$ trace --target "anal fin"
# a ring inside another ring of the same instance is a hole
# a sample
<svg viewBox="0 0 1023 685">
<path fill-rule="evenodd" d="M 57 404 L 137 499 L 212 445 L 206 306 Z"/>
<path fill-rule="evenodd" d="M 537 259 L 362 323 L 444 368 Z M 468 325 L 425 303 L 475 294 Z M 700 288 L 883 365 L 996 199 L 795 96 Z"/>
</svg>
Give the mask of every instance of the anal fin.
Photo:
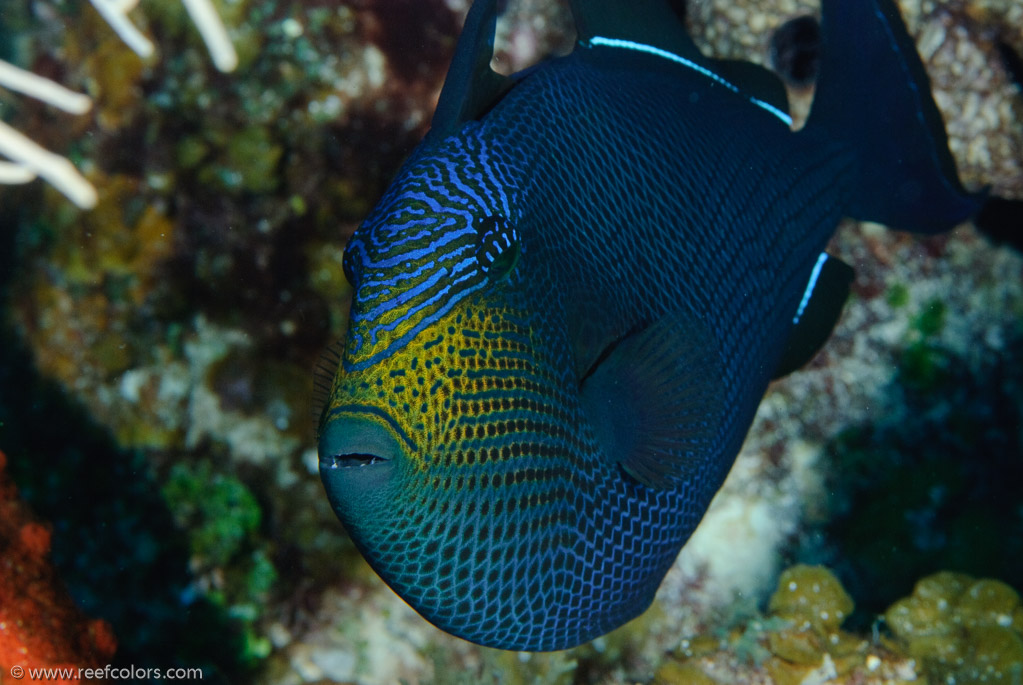
<svg viewBox="0 0 1023 685">
<path fill-rule="evenodd" d="M 854 278 L 853 267 L 826 253 L 821 253 L 812 273 L 799 306 L 793 318 L 793 327 L 789 335 L 784 352 L 774 374 L 774 378 L 780 378 L 800 368 L 812 360 L 830 336 L 837 323 L 849 294 L 851 284 Z"/>
</svg>

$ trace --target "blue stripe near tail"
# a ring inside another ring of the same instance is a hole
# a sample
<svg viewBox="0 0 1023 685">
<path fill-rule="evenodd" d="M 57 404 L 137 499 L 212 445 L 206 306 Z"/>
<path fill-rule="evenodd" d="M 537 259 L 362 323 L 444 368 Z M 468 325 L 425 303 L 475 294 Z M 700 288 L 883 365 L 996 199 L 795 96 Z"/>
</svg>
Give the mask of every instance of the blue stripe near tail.
<svg viewBox="0 0 1023 685">
<path fill-rule="evenodd" d="M 949 149 L 943 122 L 931 95 L 929 80 L 914 45 L 892 0 L 824 0 L 822 7 L 823 44 L 821 69 L 807 130 L 816 130 L 849 143 L 859 157 L 857 182 L 846 212 L 854 218 L 879 222 L 895 228 L 931 234 L 950 229 L 977 211 L 983 200 L 982 194 L 969 194 L 961 185 Z"/>
</svg>

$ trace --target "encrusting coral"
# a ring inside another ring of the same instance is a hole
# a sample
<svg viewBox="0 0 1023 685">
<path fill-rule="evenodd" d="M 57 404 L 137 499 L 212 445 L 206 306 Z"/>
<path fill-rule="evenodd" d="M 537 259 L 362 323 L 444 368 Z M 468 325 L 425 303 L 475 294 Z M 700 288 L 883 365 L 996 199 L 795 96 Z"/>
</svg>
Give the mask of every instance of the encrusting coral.
<svg viewBox="0 0 1023 685">
<path fill-rule="evenodd" d="M 8 672 L 20 682 L 54 682 L 53 678 L 35 679 L 32 669 L 47 668 L 81 669 L 101 667 L 109 663 L 116 649 L 116 641 L 112 629 L 105 621 L 84 616 L 71 600 L 50 563 L 51 530 L 34 518 L 20 498 L 16 487 L 6 474 L 6 456 L 0 451 L 0 682 Z M 58 682 L 77 683 L 79 679 L 65 677 Z"/>
<path fill-rule="evenodd" d="M 844 631 L 840 627 L 854 609 L 853 601 L 832 571 L 820 566 L 796 565 L 783 572 L 768 605 L 767 616 L 742 621 L 723 635 L 704 634 L 682 641 L 681 646 L 658 667 L 652 682 L 656 685 L 707 685 L 730 682 L 794 685 L 798 683 L 896 683 L 923 682 L 965 684 L 1023 682 L 1023 608 L 1018 592 L 1000 580 L 978 579 L 962 573 L 940 572 L 919 580 L 911 596 L 898 600 L 885 613 L 884 622 L 894 637 L 881 632 L 877 623 L 871 637 Z"/>
<path fill-rule="evenodd" d="M 976 579 L 963 573 L 941 572 L 922 579 L 916 584 L 913 594 L 893 604 L 885 614 L 887 624 L 910 655 L 923 665 L 924 670 L 933 681 L 962 684 L 973 683 L 1023 683 L 1023 610 L 1018 593 L 1004 582 L 990 579 Z"/>
</svg>

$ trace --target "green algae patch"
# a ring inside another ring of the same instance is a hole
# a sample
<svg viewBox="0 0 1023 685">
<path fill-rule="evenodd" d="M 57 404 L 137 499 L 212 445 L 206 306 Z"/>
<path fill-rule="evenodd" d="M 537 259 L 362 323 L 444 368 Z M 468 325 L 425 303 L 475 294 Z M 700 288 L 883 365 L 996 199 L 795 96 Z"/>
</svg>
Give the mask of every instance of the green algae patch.
<svg viewBox="0 0 1023 685">
<path fill-rule="evenodd" d="M 893 604 L 885 614 L 886 623 L 910 655 L 921 663 L 927 675 L 936 682 L 975 683 L 1018 683 L 1023 681 L 1023 626 L 1018 623 L 1020 596 L 1014 589 L 1001 581 L 986 579 L 977 580 L 965 574 L 943 572 L 927 577 L 918 582 L 912 595 Z"/>
<path fill-rule="evenodd" d="M 822 644 L 820 638 L 811 631 L 788 629 L 768 634 L 768 645 L 771 653 L 784 660 L 794 664 L 813 666 L 819 664 L 822 658 Z"/>
<path fill-rule="evenodd" d="M 942 572 L 923 579 L 917 583 L 913 596 L 899 600 L 889 608 L 885 615 L 886 622 L 896 635 L 905 638 L 913 637 L 918 639 L 936 635 L 942 636 L 955 629 L 957 616 L 954 616 L 952 598 L 960 597 L 973 579 L 965 574 Z"/>
<path fill-rule="evenodd" d="M 142 83 L 146 64 L 116 36 L 109 36 L 100 43 L 99 47 L 88 54 L 86 66 L 92 77 L 91 89 L 97 99 L 97 120 L 101 126 L 110 131 L 118 130 L 132 122 L 142 111 Z"/>
<path fill-rule="evenodd" d="M 921 312 L 914 320 L 913 327 L 922 337 L 926 338 L 939 334 L 944 327 L 947 316 L 947 307 L 943 302 L 937 299 L 933 299 L 926 304 Z"/>
<path fill-rule="evenodd" d="M 244 483 L 230 475 L 216 472 L 208 461 L 192 465 L 181 461 L 174 465 L 162 490 L 163 497 L 177 524 L 189 540 L 193 569 L 202 575 L 196 587 L 215 606 L 222 609 L 237 625 L 241 642 L 240 659 L 250 668 L 269 655 L 272 646 L 257 627 L 278 577 L 277 571 L 259 534 L 263 514 L 257 499 Z"/>
<path fill-rule="evenodd" d="M 222 161 L 228 171 L 222 178 L 229 179 L 226 184 L 228 191 L 238 186 L 242 190 L 253 193 L 269 193 L 275 191 L 279 181 L 277 170 L 284 148 L 274 141 L 274 137 L 268 129 L 255 126 L 244 129 L 230 139 Z"/>
<path fill-rule="evenodd" d="M 908 286 L 900 283 L 896 283 L 889 288 L 886 294 L 886 300 L 889 306 L 893 308 L 899 308 L 904 307 L 909 304 L 910 299 Z"/>
<path fill-rule="evenodd" d="M 240 551 L 247 540 L 257 532 L 261 522 L 261 510 L 255 497 L 242 482 L 226 474 L 214 473 L 209 461 L 195 465 L 179 462 L 173 466 L 162 493 L 178 524 L 188 535 L 193 556 L 201 565 L 221 566 L 227 564 Z"/>
</svg>

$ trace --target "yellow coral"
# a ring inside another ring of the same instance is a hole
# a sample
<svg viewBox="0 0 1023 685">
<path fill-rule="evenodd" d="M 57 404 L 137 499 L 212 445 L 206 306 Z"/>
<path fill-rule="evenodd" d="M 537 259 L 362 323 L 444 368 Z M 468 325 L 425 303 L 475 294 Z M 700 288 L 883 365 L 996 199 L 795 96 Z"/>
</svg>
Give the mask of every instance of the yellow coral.
<svg viewBox="0 0 1023 685">
<path fill-rule="evenodd" d="M 855 607 L 853 600 L 845 591 L 836 577 L 826 568 L 819 566 L 797 565 L 786 570 L 781 576 L 777 589 L 770 599 L 769 610 L 772 614 L 795 622 L 797 626 L 812 627 L 824 633 L 836 630 Z"/>
<path fill-rule="evenodd" d="M 999 581 L 988 579 L 976 580 L 967 575 L 944 572 L 930 576 L 919 581 L 912 595 L 893 604 L 884 615 L 893 633 L 905 644 L 909 654 L 920 661 L 929 676 L 940 681 L 961 683 L 1017 683 L 1023 680 L 1023 627 L 1020 623 L 1020 597 L 1014 589 Z"/>
</svg>

